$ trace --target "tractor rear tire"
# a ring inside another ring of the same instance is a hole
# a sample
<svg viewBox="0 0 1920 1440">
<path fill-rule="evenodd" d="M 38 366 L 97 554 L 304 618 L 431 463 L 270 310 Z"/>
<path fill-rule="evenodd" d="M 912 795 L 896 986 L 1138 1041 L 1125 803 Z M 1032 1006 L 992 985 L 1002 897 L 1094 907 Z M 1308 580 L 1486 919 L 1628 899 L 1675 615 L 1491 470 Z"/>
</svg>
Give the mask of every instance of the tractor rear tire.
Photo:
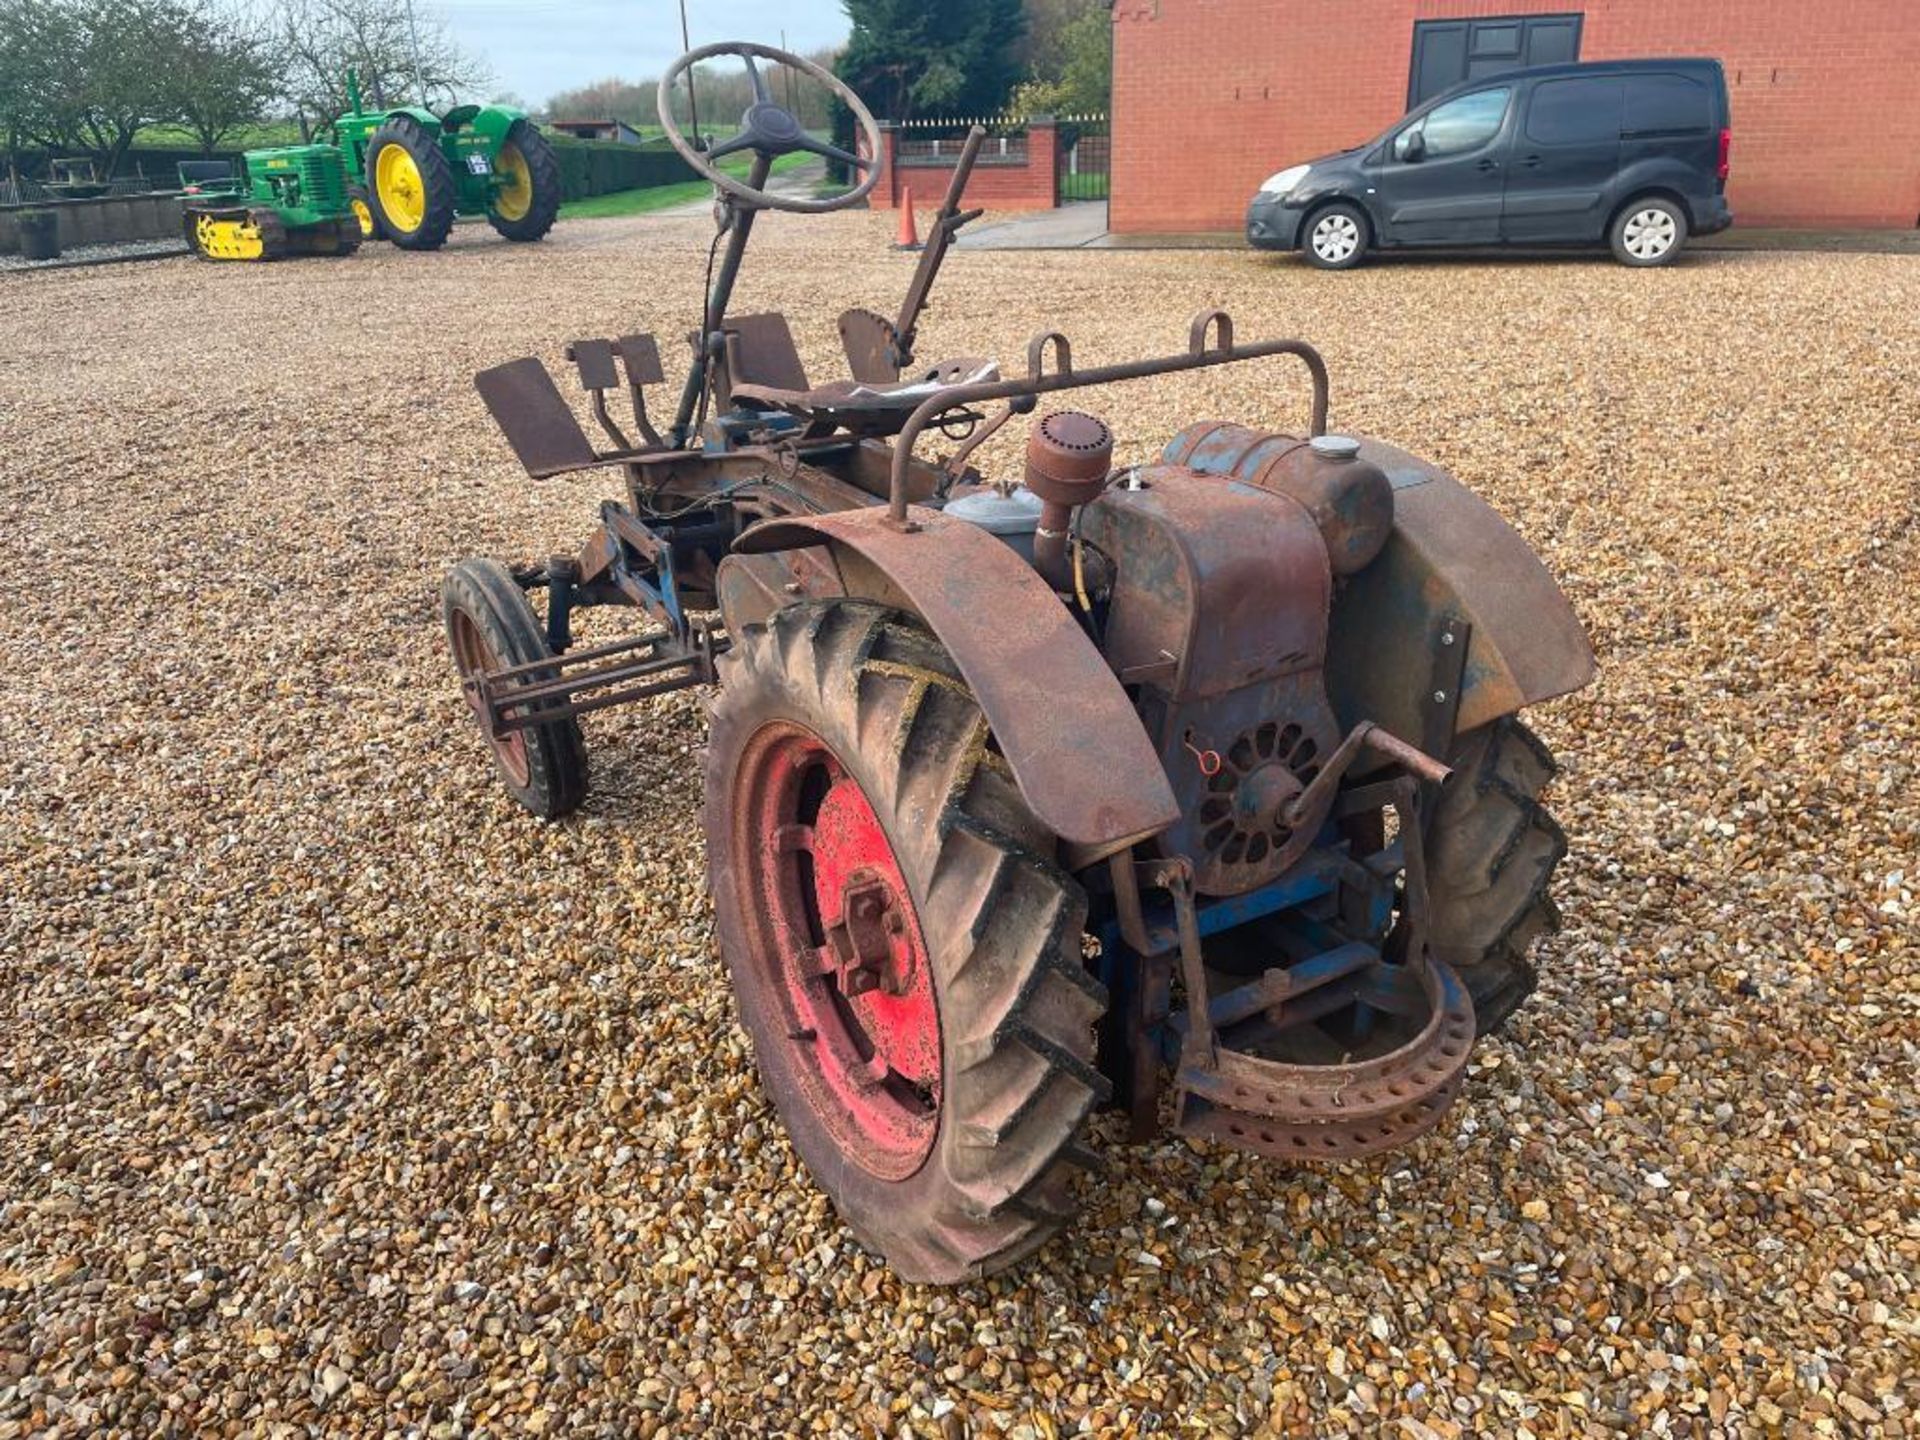
<svg viewBox="0 0 1920 1440">
<path fill-rule="evenodd" d="M 433 250 L 443 245 L 454 224 L 457 205 L 456 179 L 437 141 L 409 116 L 392 116 L 374 132 L 366 148 L 365 169 L 376 224 L 395 245 L 408 250 Z"/>
<path fill-rule="evenodd" d="M 537 616 L 507 567 L 492 559 L 469 559 L 452 568 L 442 585 L 442 608 L 449 644 L 463 680 L 481 672 L 553 658 Z M 569 716 L 495 737 L 487 735 L 497 773 L 511 795 L 528 810 L 544 819 L 558 819 L 579 807 L 587 792 L 587 758 L 578 718 Z M 535 671 L 525 683 L 551 678 L 548 672 Z"/>
<path fill-rule="evenodd" d="M 550 231 L 559 214 L 562 186 L 559 163 L 550 142 L 530 121 L 520 119 L 511 124 L 494 166 L 516 180 L 513 188 L 500 191 L 488 213 L 489 222 L 498 233 L 512 242 L 538 241 Z"/>
<path fill-rule="evenodd" d="M 1072 1217 L 1074 1172 L 1095 1163 L 1080 1141 L 1088 1115 L 1109 1089 L 1093 1065 L 1095 1028 L 1107 996 L 1081 960 L 1086 895 L 1055 862 L 1056 839 L 1029 812 L 974 700 L 942 645 L 907 616 L 860 600 L 796 603 L 745 629 L 724 660 L 706 763 L 704 817 L 719 939 L 761 1076 L 798 1153 L 857 1238 L 909 1281 L 952 1284 L 1002 1270 L 1040 1248 Z M 875 1001 L 835 963 L 862 912 L 922 960 L 896 968 Z M 885 875 L 885 901 L 863 912 L 858 886 Z"/>
<path fill-rule="evenodd" d="M 1552 874 L 1568 849 L 1565 833 L 1538 800 L 1557 767 L 1551 753 L 1521 722 L 1506 716 L 1459 739 L 1450 761 L 1455 773 L 1443 789 L 1426 837 L 1431 943 L 1434 956 L 1454 969 L 1471 993 L 1479 1034 L 1495 1032 L 1537 986 L 1538 976 L 1526 953 L 1538 937 L 1559 927 L 1559 914 L 1548 892 Z"/>
</svg>

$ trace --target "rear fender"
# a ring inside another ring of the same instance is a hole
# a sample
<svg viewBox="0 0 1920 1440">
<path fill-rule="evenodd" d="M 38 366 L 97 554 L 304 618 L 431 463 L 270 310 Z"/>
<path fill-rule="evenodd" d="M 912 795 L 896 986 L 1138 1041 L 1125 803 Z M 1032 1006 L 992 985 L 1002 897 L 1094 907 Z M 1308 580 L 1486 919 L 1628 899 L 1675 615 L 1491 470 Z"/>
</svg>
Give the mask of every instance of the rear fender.
<svg viewBox="0 0 1920 1440">
<path fill-rule="evenodd" d="M 524 112 L 507 106 L 487 105 L 483 106 L 462 106 L 458 112 L 449 112 L 445 119 L 450 129 L 455 125 L 455 113 L 460 115 L 459 126 L 485 139 L 491 153 L 497 154 L 513 125 L 524 118 Z"/>
<path fill-rule="evenodd" d="M 1166 828 L 1178 818 L 1178 808 L 1154 747 L 1113 671 L 1048 586 L 1010 547 L 981 528 L 915 505 L 910 531 L 894 527 L 883 508 L 771 519 L 748 530 L 719 569 L 720 604 L 730 630 L 755 621 L 795 594 L 853 594 L 917 613 L 948 650 L 978 703 L 1035 817 L 1065 842 L 1076 868 Z M 794 579 L 777 583 L 776 559 Z"/>
<path fill-rule="evenodd" d="M 386 120 L 407 118 L 418 124 L 429 135 L 437 139 L 443 128 L 441 119 L 425 108 L 416 106 L 390 108 L 386 113 Z"/>
<path fill-rule="evenodd" d="M 1345 582 L 1332 606 L 1326 671 L 1330 696 L 1343 727 L 1369 719 L 1398 735 L 1433 745 L 1453 737 L 1435 733 L 1435 705 L 1444 713 L 1454 700 L 1434 678 L 1449 671 L 1440 636 L 1451 620 L 1472 626 L 1451 730 L 1462 734 L 1527 706 L 1583 688 L 1595 677 L 1594 655 L 1577 615 L 1533 550 L 1493 509 L 1443 471 L 1391 445 L 1368 439 L 1360 452 L 1386 472 L 1395 490 L 1395 530 L 1379 557 Z"/>
</svg>

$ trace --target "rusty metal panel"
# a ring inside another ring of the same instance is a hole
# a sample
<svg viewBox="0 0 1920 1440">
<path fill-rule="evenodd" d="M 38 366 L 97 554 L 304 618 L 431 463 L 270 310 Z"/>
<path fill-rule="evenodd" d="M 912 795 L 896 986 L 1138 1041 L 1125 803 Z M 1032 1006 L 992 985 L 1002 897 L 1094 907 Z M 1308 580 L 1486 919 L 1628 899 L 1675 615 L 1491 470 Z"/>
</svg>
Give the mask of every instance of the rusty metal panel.
<svg viewBox="0 0 1920 1440">
<path fill-rule="evenodd" d="M 731 384 L 764 386 L 779 389 L 806 391 L 809 387 L 809 381 L 785 316 L 777 311 L 759 314 L 727 317 L 724 324 L 725 333 L 738 339 L 729 352 L 738 359 L 729 377 Z"/>
<path fill-rule="evenodd" d="M 1040 821 L 1069 844 L 1101 853 L 1159 831 L 1178 819 L 1177 806 L 1154 749 L 1113 671 L 1043 580 L 1009 546 L 979 527 L 915 505 L 903 530 L 881 509 L 770 520 L 743 534 L 735 549 L 754 554 L 817 544 L 823 537 L 859 555 L 885 575 L 946 646 L 973 692 L 1023 793 Z"/>
<path fill-rule="evenodd" d="M 900 369 L 892 357 L 896 336 L 892 323 L 873 312 L 860 308 L 852 308 L 841 315 L 838 326 L 852 379 L 863 384 L 891 383 L 900 379 Z"/>
<path fill-rule="evenodd" d="M 1322 659 L 1331 586 L 1327 554 L 1312 519 L 1298 503 L 1285 496 L 1167 464 L 1135 469 L 1081 512 L 1081 534 L 1116 563 L 1116 582 L 1106 634 L 1107 653 L 1120 673 L 1146 669 L 1169 654 L 1181 663 L 1171 690 L 1186 698 L 1202 698 L 1318 665 Z"/>
<path fill-rule="evenodd" d="M 1389 444 L 1368 440 L 1360 453 L 1382 468 L 1395 488 L 1395 531 L 1377 560 L 1348 579 L 1332 609 L 1327 666 L 1329 688 L 1343 727 L 1367 718 L 1402 736 L 1422 736 L 1426 732 L 1424 701 L 1433 667 L 1431 646 L 1440 625 L 1450 616 L 1471 626 L 1455 728 L 1462 734 L 1518 709 L 1585 687 L 1595 676 L 1594 654 L 1574 610 L 1533 550 L 1493 509 L 1443 471 Z"/>
<path fill-rule="evenodd" d="M 599 458 L 545 367 L 536 358 L 526 357 L 478 373 L 474 382 L 493 418 L 505 434 L 524 468 L 536 479 L 594 465 Z"/>
</svg>

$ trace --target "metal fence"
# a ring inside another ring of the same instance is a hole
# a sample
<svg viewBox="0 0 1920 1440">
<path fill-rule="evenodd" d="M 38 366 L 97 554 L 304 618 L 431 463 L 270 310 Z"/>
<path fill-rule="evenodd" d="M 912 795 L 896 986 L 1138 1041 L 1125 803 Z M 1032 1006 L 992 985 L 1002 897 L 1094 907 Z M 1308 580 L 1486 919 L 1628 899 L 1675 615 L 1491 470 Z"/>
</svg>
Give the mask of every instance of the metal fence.
<svg viewBox="0 0 1920 1440">
<path fill-rule="evenodd" d="M 988 116 L 908 120 L 897 124 L 896 154 L 903 164 L 924 163 L 959 154 L 969 127 L 978 124 L 988 131 L 977 162 L 983 165 L 1025 165 L 1029 155 L 1030 117 L 1023 115 Z M 1054 116 L 1058 153 L 1056 197 L 1059 202 L 1107 199 L 1111 146 L 1108 116 L 1102 112 Z"/>
<path fill-rule="evenodd" d="M 115 177 L 100 190 L 88 185 L 86 196 L 77 195 L 59 186 L 51 186 L 27 177 L 0 176 L 0 206 L 14 206 L 80 198 L 103 198 L 175 192 L 181 188 L 173 177 L 158 178 L 141 175 Z"/>
</svg>

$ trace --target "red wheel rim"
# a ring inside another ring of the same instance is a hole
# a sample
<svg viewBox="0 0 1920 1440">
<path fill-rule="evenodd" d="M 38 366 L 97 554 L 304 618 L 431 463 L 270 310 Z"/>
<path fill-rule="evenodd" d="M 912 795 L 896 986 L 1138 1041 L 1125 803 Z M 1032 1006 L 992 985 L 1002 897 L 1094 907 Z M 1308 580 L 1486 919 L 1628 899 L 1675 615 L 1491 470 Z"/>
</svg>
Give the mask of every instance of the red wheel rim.
<svg viewBox="0 0 1920 1440">
<path fill-rule="evenodd" d="M 736 773 L 734 851 L 750 942 L 746 964 L 755 967 L 759 988 L 778 1007 L 772 1042 L 792 1045 L 793 1071 L 811 1108 L 848 1158 L 882 1179 L 901 1180 L 921 1168 L 938 1129 L 943 1055 L 930 959 L 908 884 L 878 817 L 860 786 L 819 737 L 796 724 L 764 727 L 749 743 Z"/>
<path fill-rule="evenodd" d="M 501 668 L 501 664 L 473 618 L 462 609 L 452 612 L 450 638 L 457 666 L 464 680 L 471 682 L 477 674 Z M 499 737 L 492 734 L 485 707 L 480 703 L 477 689 L 470 684 L 466 688 L 466 697 L 502 768 L 513 784 L 524 787 L 530 783 L 530 771 L 524 732 L 516 730 Z"/>
</svg>

